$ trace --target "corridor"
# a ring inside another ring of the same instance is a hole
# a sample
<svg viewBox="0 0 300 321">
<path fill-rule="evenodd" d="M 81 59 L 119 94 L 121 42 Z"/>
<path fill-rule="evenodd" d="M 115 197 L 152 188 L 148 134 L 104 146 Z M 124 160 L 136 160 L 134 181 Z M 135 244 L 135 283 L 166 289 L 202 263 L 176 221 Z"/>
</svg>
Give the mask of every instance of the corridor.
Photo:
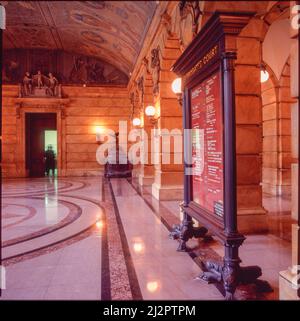
<svg viewBox="0 0 300 321">
<path fill-rule="evenodd" d="M 187 253 L 176 252 L 177 243 L 169 238 L 169 231 L 173 225 L 180 223 L 180 214 L 178 201 L 158 201 L 152 197 L 149 188 L 139 189 L 136 180 L 119 179 L 102 180 L 98 177 L 65 178 L 7 179 L 3 181 L 2 208 L 2 254 L 3 264 L 6 268 L 6 289 L 2 291 L 2 300 L 10 299 L 67 300 L 129 300 L 133 299 L 184 300 L 223 300 L 222 293 L 213 284 L 209 284 L 197 278 L 201 272 L 201 259 L 212 258 L 219 261 L 222 255 L 223 246 L 214 240 L 190 240 L 188 244 L 192 249 Z M 290 242 L 275 235 L 273 223 L 272 234 L 254 235 L 248 236 L 240 252 L 243 265 L 251 265 L 254 261 L 264 270 L 261 279 L 268 281 L 275 290 L 271 293 L 256 294 L 249 286 L 240 286 L 235 294 L 238 299 L 278 299 L 278 273 L 291 264 L 291 249 Z"/>
</svg>

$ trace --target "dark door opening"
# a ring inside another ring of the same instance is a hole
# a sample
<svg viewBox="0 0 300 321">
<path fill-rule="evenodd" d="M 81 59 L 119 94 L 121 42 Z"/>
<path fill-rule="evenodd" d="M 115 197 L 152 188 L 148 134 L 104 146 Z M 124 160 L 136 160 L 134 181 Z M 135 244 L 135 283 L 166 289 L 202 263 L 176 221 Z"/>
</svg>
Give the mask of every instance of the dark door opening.
<svg viewBox="0 0 300 321">
<path fill-rule="evenodd" d="M 44 160 L 45 151 L 50 144 L 55 154 L 55 157 L 57 157 L 57 134 L 56 113 L 26 113 L 26 169 L 30 177 L 41 177 L 45 176 L 45 158 Z M 56 175 L 56 169 L 55 172 L 50 171 L 50 175 Z"/>
</svg>

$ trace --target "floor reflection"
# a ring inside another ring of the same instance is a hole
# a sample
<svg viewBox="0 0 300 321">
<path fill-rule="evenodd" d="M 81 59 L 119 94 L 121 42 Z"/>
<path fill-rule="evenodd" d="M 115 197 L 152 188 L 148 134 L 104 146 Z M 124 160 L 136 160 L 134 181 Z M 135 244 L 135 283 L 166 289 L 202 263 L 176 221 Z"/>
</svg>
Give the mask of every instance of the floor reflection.
<svg viewBox="0 0 300 321">
<path fill-rule="evenodd" d="M 140 188 L 135 180 L 119 179 L 111 179 L 110 183 L 96 177 L 85 178 L 43 179 L 21 179 L 4 181 L 2 200 L 3 239 L 2 248 L 4 261 L 7 266 L 7 289 L 3 293 L 3 299 L 128 299 L 137 298 L 163 300 L 171 299 L 194 300 L 223 300 L 223 296 L 215 286 L 201 281 L 197 278 L 201 271 L 199 261 L 204 258 L 222 259 L 224 252 L 223 246 L 213 239 L 206 242 L 193 239 L 188 242 L 192 250 L 191 254 L 176 252 L 177 243 L 169 238 L 169 230 L 182 219 L 178 201 L 158 201 L 152 197 L 150 187 Z M 242 265 L 259 265 L 263 272 L 262 279 L 267 280 L 274 289 L 273 293 L 259 297 L 259 299 L 278 299 L 278 288 L 279 272 L 288 268 L 291 264 L 291 238 L 290 200 L 265 195 L 264 206 L 268 211 L 269 234 L 249 235 L 240 250 Z M 238 293 L 239 298 L 252 298 L 244 295 L 242 288 Z"/>
</svg>

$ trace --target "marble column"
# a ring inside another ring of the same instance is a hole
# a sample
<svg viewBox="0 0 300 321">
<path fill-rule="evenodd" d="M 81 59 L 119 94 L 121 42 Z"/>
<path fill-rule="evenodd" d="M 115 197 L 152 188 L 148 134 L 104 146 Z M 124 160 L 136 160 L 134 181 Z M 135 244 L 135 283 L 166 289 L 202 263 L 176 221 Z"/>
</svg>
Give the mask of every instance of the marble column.
<svg viewBox="0 0 300 321">
<path fill-rule="evenodd" d="M 299 205 L 298 203 L 299 191 L 299 143 L 299 67 L 298 63 L 299 55 L 299 51 L 298 38 L 299 28 L 294 28 L 291 23 L 291 33 L 292 43 L 290 59 L 291 66 L 290 70 L 291 72 L 291 81 L 290 85 L 291 89 L 291 96 L 297 100 L 297 102 L 292 104 L 291 108 L 292 130 L 292 156 L 293 160 L 292 167 L 292 215 L 293 220 L 292 229 L 292 253 L 291 266 L 286 268 L 288 269 L 280 272 L 279 281 L 279 296 L 281 300 L 299 300 L 300 298 L 299 279 L 300 267 L 300 253 L 299 248 L 300 244 L 299 219 Z M 296 1 L 291 1 L 291 21 L 295 18 L 295 14 L 299 15 L 299 11 L 293 10 L 294 6 L 296 5 Z M 296 21 L 300 21 L 298 17 Z"/>
<path fill-rule="evenodd" d="M 148 105 L 154 105 L 153 101 L 152 84 L 152 79 L 150 74 L 146 74 L 145 78 L 144 95 L 144 130 L 147 135 L 142 137 L 143 140 L 148 140 L 148 164 L 141 164 L 140 168 L 140 172 L 138 177 L 139 185 L 143 186 L 147 186 L 151 185 L 154 181 L 154 166 L 151 162 L 151 131 L 154 125 L 153 124 L 150 117 L 145 114 L 145 110 Z"/>
<path fill-rule="evenodd" d="M 168 39 L 165 43 L 165 47 L 162 51 L 161 69 L 160 71 L 159 94 L 155 99 L 155 104 L 159 111 L 159 116 L 157 124 L 157 129 L 166 129 L 170 131 L 174 129 L 178 129 L 182 130 L 182 109 L 174 93 L 172 92 L 171 87 L 172 82 L 176 77 L 175 73 L 170 72 L 170 69 L 181 53 L 179 49 L 179 43 L 178 39 Z M 155 165 L 155 175 L 154 182 L 152 185 L 152 194 L 156 199 L 163 200 L 183 200 L 183 164 L 174 164 L 174 157 L 178 156 L 175 155 L 172 141 L 171 137 L 171 156 L 170 154 L 171 164 L 163 164 L 162 160 L 165 155 L 162 150 L 162 145 L 161 143 L 157 152 L 158 154 L 159 163 Z M 160 139 L 162 139 L 162 135 L 160 135 Z"/>
</svg>

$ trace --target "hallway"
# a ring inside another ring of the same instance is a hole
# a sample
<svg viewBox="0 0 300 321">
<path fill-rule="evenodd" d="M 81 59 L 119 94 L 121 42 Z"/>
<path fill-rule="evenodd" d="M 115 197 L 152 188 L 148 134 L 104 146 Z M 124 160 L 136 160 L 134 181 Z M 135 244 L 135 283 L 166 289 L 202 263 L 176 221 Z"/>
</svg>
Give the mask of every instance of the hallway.
<svg viewBox="0 0 300 321">
<path fill-rule="evenodd" d="M 7 179 L 3 181 L 2 208 L 2 247 L 2 255 L 3 263 L 6 267 L 6 289 L 2 293 L 2 299 L 57 299 L 110 300 L 143 299 L 222 300 L 223 296 L 214 285 L 210 285 L 196 278 L 201 272 L 199 260 L 210 257 L 219 261 L 223 248 L 217 241 L 190 241 L 191 251 L 187 253 L 176 252 L 176 241 L 169 239 L 169 229 L 180 221 L 178 203 L 174 201 L 157 201 L 151 195 L 149 189 L 138 190 L 135 180 L 118 179 L 102 180 L 98 177 L 67 178 Z M 243 265 L 259 264 L 264 272 L 261 279 L 266 280 L 272 285 L 274 292 L 261 294 L 257 299 L 277 299 L 279 272 L 290 265 L 291 248 L 290 243 L 274 235 L 249 235 L 240 252 Z M 236 292 L 237 299 L 253 299 L 254 291 L 241 285 Z"/>
</svg>

